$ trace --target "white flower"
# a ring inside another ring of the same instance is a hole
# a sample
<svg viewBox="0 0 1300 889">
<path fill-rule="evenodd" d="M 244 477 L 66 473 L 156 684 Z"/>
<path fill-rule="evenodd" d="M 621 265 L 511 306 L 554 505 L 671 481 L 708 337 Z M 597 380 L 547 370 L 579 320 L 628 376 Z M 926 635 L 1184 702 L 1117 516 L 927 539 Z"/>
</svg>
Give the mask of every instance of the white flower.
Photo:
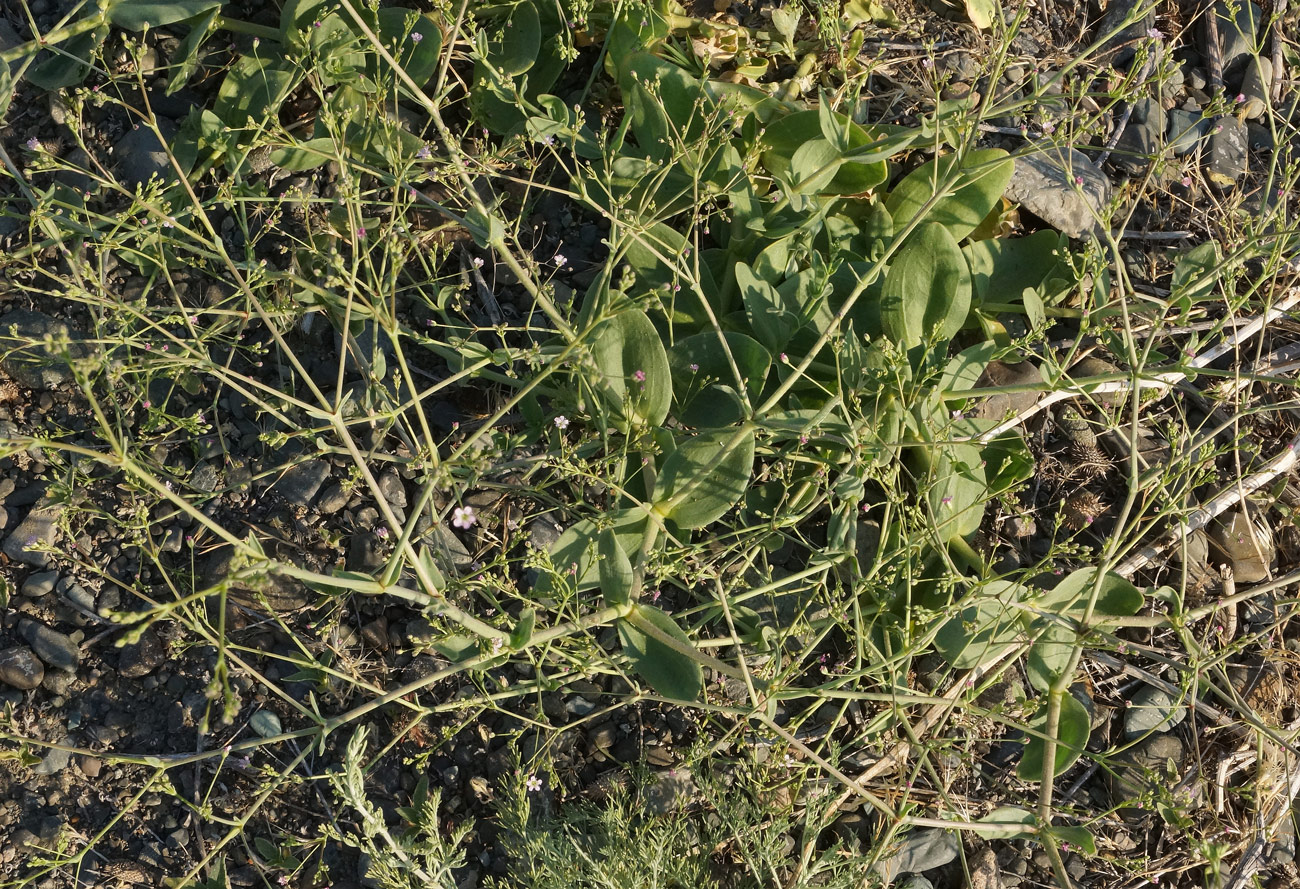
<svg viewBox="0 0 1300 889">
<path fill-rule="evenodd" d="M 567 257 L 561 254 L 557 253 L 554 258 L 554 262 L 557 267 L 562 267 L 566 266 L 568 262 Z"/>
<path fill-rule="evenodd" d="M 526 787 L 528 791 L 537 792 L 541 790 L 543 786 L 541 778 L 535 775 L 530 775 L 526 781 Z"/>
<path fill-rule="evenodd" d="M 458 507 L 454 510 L 452 523 L 455 527 L 463 529 L 468 529 L 476 523 L 477 519 L 474 508 L 468 506 L 464 507 Z"/>
<path fill-rule="evenodd" d="M 568 428 L 570 424 L 570 419 L 563 415 L 561 415 L 554 418 L 554 423 L 557 428 L 561 430 L 564 430 Z"/>
</svg>

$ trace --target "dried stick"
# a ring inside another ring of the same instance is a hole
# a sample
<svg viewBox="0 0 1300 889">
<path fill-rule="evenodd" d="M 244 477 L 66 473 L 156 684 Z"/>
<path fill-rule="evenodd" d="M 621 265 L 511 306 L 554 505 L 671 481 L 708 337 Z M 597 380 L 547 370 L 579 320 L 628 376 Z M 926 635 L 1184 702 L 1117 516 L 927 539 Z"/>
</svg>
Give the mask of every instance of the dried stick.
<svg viewBox="0 0 1300 889">
<path fill-rule="evenodd" d="M 1036 414 L 1056 403 L 1087 394 L 1102 394 L 1127 391 L 1134 387 L 1129 379 L 1091 384 L 1084 384 L 1050 392 L 1030 407 L 1009 418 L 981 435 L 961 438 L 956 440 L 974 440 L 984 444 L 1021 425 Z M 1207 350 L 1191 360 L 1188 365 L 1195 370 L 1204 367 L 1236 348 L 1300 302 L 1300 285 L 1290 289 L 1282 299 L 1267 312 L 1236 328 L 1231 335 L 1218 345 Z M 1188 378 L 1189 372 L 1171 370 L 1152 375 L 1149 379 L 1137 380 L 1137 389 L 1158 389 L 1166 391 Z"/>
<path fill-rule="evenodd" d="M 1117 145 L 1130 120 L 1135 103 L 1128 101 L 1113 131 L 1107 141 L 1104 149 L 1094 161 L 1094 166 L 1101 169 Z M 1158 50 L 1148 54 L 1139 72 L 1136 84 L 1141 85 L 1148 77 L 1153 67 Z"/>
<path fill-rule="evenodd" d="M 1271 41 L 1272 75 L 1271 93 L 1274 104 L 1279 103 L 1281 99 L 1283 86 L 1285 82 L 1284 69 L 1282 22 L 1287 6 L 1287 0 L 1274 0 Z"/>
<path fill-rule="evenodd" d="M 1214 0 L 1206 0 L 1204 11 L 1205 47 L 1205 56 L 1207 68 L 1209 93 L 1212 97 L 1223 90 L 1223 74 L 1222 53 L 1219 40 L 1218 24 Z"/>
</svg>

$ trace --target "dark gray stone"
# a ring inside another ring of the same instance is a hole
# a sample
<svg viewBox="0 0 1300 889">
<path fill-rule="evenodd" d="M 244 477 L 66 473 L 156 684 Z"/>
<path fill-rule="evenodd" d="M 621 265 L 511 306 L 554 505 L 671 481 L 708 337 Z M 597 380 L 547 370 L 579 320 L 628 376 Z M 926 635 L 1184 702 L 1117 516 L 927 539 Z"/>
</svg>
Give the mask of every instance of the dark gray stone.
<svg viewBox="0 0 1300 889">
<path fill-rule="evenodd" d="M 1210 144 L 1210 156 L 1207 174 L 1212 184 L 1222 189 L 1232 187 L 1246 172 L 1247 158 L 1247 136 L 1245 124 L 1234 116 L 1224 116 L 1217 119 L 1211 133 Z"/>
<path fill-rule="evenodd" d="M 123 646 L 119 653 L 118 674 L 126 678 L 139 678 L 152 672 L 166 661 L 166 652 L 154 628 L 151 627 L 144 632 L 139 642 Z"/>
<path fill-rule="evenodd" d="M 1145 15 L 1138 18 L 1132 23 L 1124 27 L 1108 39 L 1103 47 L 1103 52 L 1114 51 L 1109 61 L 1116 67 L 1127 67 L 1133 59 L 1140 41 L 1147 39 L 1147 31 L 1154 26 L 1155 17 L 1154 8 Z M 1119 28 L 1129 16 L 1140 8 L 1149 5 L 1145 0 L 1116 0 L 1107 7 L 1097 31 L 1098 36 L 1109 34 Z"/>
<path fill-rule="evenodd" d="M 1183 156 L 1197 149 L 1209 138 L 1212 122 L 1198 111 L 1194 112 L 1174 108 L 1166 113 L 1166 137 L 1175 156 Z"/>
<path fill-rule="evenodd" d="M 43 568 L 49 563 L 49 556 L 39 549 L 56 546 L 61 535 L 58 523 L 62 510 L 62 505 L 41 505 L 33 508 L 16 528 L 7 536 L 1 549 L 9 558 L 37 568 Z"/>
<path fill-rule="evenodd" d="M 1143 685 L 1133 695 L 1128 704 L 1124 717 L 1124 732 L 1127 740 L 1134 740 L 1150 733 L 1168 731 L 1182 722 L 1186 715 L 1186 707 L 1167 692 L 1149 685 Z"/>
<path fill-rule="evenodd" d="M 433 556 L 440 568 L 457 573 L 467 570 L 472 566 L 474 560 L 467 547 L 447 524 L 439 523 L 431 528 L 425 539 Z"/>
<path fill-rule="evenodd" d="M 317 511 L 324 515 L 331 515 L 337 512 L 347 505 L 350 495 L 342 483 L 335 482 L 324 491 L 316 505 Z"/>
<path fill-rule="evenodd" d="M 381 475 L 377 481 L 380 492 L 393 509 L 404 509 L 408 504 L 407 494 L 402 480 L 396 471 L 390 470 Z"/>
<path fill-rule="evenodd" d="M 1246 119 L 1255 120 L 1262 116 L 1268 105 L 1272 79 L 1272 62 L 1267 58 L 1253 55 L 1247 62 L 1240 90 L 1243 99 L 1242 112 Z"/>
<path fill-rule="evenodd" d="M 1169 778 L 1167 770 L 1170 763 L 1179 774 L 1185 765 L 1186 746 L 1178 735 L 1170 733 L 1153 733 L 1112 757 L 1114 772 L 1109 778 L 1112 804 L 1119 805 L 1138 797 L 1157 782 L 1167 782 Z"/>
<path fill-rule="evenodd" d="M 174 142 L 178 129 L 177 125 L 166 118 L 158 118 L 158 132 L 147 126 L 141 125 L 127 133 L 114 148 L 115 170 L 125 186 L 130 189 L 146 184 L 155 176 L 165 181 L 173 181 L 177 176 L 167 155 L 166 144 Z"/>
<path fill-rule="evenodd" d="M 1214 5 L 1222 54 L 1224 79 L 1229 82 L 1238 81 L 1251 57 L 1260 51 L 1259 38 L 1262 15 L 1260 7 L 1256 3 L 1238 0 L 1220 1 Z"/>
<path fill-rule="evenodd" d="M 352 535 L 347 562 L 348 571 L 371 572 L 377 570 L 385 564 L 386 560 L 379 541 L 375 534 L 370 531 L 358 531 Z"/>
<path fill-rule="evenodd" d="M 21 646 L 0 651 L 0 681 L 20 690 L 30 690 L 39 686 L 45 674 L 44 665 L 29 648 Z"/>
<path fill-rule="evenodd" d="M 312 501 L 330 474 L 330 466 L 326 461 L 319 459 L 310 459 L 290 467 L 278 480 L 271 489 L 292 506 L 307 509 Z"/>
<path fill-rule="evenodd" d="M 1005 195 L 1008 199 L 1022 204 L 1027 210 L 1070 237 L 1081 237 L 1099 232 L 1101 227 L 1095 218 L 1110 199 L 1110 184 L 1106 175 L 1095 167 L 1085 154 L 1075 149 L 1062 149 L 1047 145 L 1038 153 L 1018 157 L 1015 162 L 1015 171 Z"/>
<path fill-rule="evenodd" d="M 58 571 L 34 572 L 24 582 L 21 589 L 22 595 L 34 598 L 45 596 L 52 592 L 59 579 Z"/>
<path fill-rule="evenodd" d="M 80 661 L 80 647 L 66 635 L 34 621 L 24 620 L 19 623 L 19 633 L 30 646 L 34 653 L 47 665 L 74 672 Z"/>
<path fill-rule="evenodd" d="M 32 767 L 32 773 L 36 775 L 48 775 L 57 773 L 67 767 L 72 757 L 72 751 L 64 749 L 49 749 L 40 763 Z"/>
<path fill-rule="evenodd" d="M 698 789 L 689 771 L 682 769 L 672 769 L 656 773 L 654 783 L 645 789 L 643 800 L 646 811 L 654 815 L 665 815 L 686 807 L 698 796 Z"/>
<path fill-rule="evenodd" d="M 1139 175 L 1145 171 L 1151 160 L 1160 151 L 1160 143 L 1166 130 L 1165 111 L 1157 98 L 1145 97 L 1134 101 L 1127 126 L 1122 132 L 1113 157 L 1117 166 L 1133 175 Z"/>
</svg>

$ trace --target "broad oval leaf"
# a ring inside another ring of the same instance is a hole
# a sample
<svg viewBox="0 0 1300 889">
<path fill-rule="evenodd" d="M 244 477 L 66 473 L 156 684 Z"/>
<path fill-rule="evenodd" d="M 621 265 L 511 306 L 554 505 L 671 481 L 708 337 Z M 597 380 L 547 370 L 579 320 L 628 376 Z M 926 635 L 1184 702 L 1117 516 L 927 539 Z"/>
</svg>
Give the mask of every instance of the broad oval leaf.
<svg viewBox="0 0 1300 889">
<path fill-rule="evenodd" d="M 239 129 L 247 125 L 264 126 L 266 121 L 277 114 L 281 103 L 291 90 L 299 75 L 286 61 L 249 55 L 242 57 L 232 65 L 220 87 L 212 111 L 229 127 Z"/>
<path fill-rule="evenodd" d="M 654 500 L 656 512 L 685 529 L 701 528 L 716 520 L 741 499 L 752 477 L 755 439 L 753 429 L 726 428 L 700 434 L 682 444 L 664 462 L 656 479 Z"/>
<path fill-rule="evenodd" d="M 1100 581 L 1100 586 L 1092 615 L 1100 617 L 1122 617 L 1135 615 L 1141 608 L 1144 600 L 1142 593 L 1128 580 L 1109 571 Z M 1084 613 L 1097 573 L 1097 568 L 1083 568 L 1071 573 L 1039 600 L 1040 607 L 1046 610 L 1066 610 L 1079 617 Z"/>
<path fill-rule="evenodd" d="M 442 31 L 434 21 L 427 16 L 402 8 L 380 9 L 377 14 L 377 28 L 380 39 L 387 46 L 396 45 L 395 59 L 415 84 L 423 86 L 437 70 L 442 47 Z"/>
<path fill-rule="evenodd" d="M 944 443 L 932 447 L 933 480 L 925 495 L 934 519 L 936 531 L 944 541 L 973 534 L 978 529 L 990 496 L 981 451 L 974 445 L 959 443 Z"/>
<path fill-rule="evenodd" d="M 571 583 L 580 592 L 597 588 L 601 583 L 599 541 L 602 530 L 608 528 L 614 535 L 623 552 L 638 552 L 649 517 L 643 508 L 634 507 L 615 511 L 606 519 L 598 523 L 595 519 L 581 520 L 565 530 L 550 549 L 551 562 L 557 577 L 547 574 L 541 576 L 533 589 L 539 593 L 549 592 L 559 583 Z"/>
<path fill-rule="evenodd" d="M 640 309 L 630 308 L 618 313 L 603 323 L 594 333 L 592 355 L 601 379 L 595 384 L 610 413 L 622 427 L 640 425 L 659 426 L 667 415 L 672 395 L 672 384 L 667 354 L 659 334 L 651 321 Z"/>
<path fill-rule="evenodd" d="M 970 234 L 995 206 L 1004 193 L 1014 171 L 1014 161 L 1002 149 L 979 149 L 967 152 L 959 169 L 957 155 L 950 154 L 925 163 L 907 175 L 890 193 L 886 206 L 897 228 L 903 228 L 921 211 L 941 187 L 945 188 L 943 196 L 926 211 L 925 221 L 943 224 L 957 241 Z"/>
<path fill-rule="evenodd" d="M 599 558 L 598 571 L 600 586 L 606 605 L 624 605 L 629 601 L 634 578 L 634 572 L 629 558 L 613 529 L 607 528 L 600 532 L 597 549 Z"/>
<path fill-rule="evenodd" d="M 501 39 L 488 41 L 488 63 L 509 77 L 513 77 L 527 72 L 536 61 L 541 47 L 542 38 L 540 18 L 537 8 L 531 0 L 524 0 L 516 5 L 509 18 L 502 26 Z"/>
<path fill-rule="evenodd" d="M 841 162 L 831 179 L 817 190 L 827 194 L 858 194 L 879 186 L 888 177 L 887 166 L 882 159 L 870 154 L 876 135 L 839 113 L 829 113 L 835 124 L 836 141 L 848 146 L 844 152 L 834 151 Z M 811 141 L 825 139 L 824 126 L 827 114 L 815 109 L 787 114 L 767 124 L 762 132 L 762 162 L 767 169 L 778 177 L 787 178 L 797 152 Z M 904 142 L 891 141 L 880 143 L 891 153 L 904 147 Z"/>
<path fill-rule="evenodd" d="M 744 262 L 736 262 L 734 272 L 751 329 L 762 344 L 775 354 L 784 348 L 799 325 L 799 314 L 786 301 L 781 292 L 759 276 Z"/>
<path fill-rule="evenodd" d="M 169 0 L 165 3 L 154 0 L 120 0 L 108 7 L 107 16 L 112 24 L 127 30 L 137 31 L 149 27 L 154 28 L 183 21 L 218 8 L 222 5 L 222 0 Z"/>
<path fill-rule="evenodd" d="M 1041 633 L 1034 643 L 1026 662 L 1026 670 L 1031 684 L 1040 692 L 1046 693 L 1064 675 L 1069 663 L 1078 635 L 1072 628 L 1057 622 L 1038 618 L 1036 622 L 1044 625 Z"/>
<path fill-rule="evenodd" d="M 1017 604 L 1026 590 L 1021 584 L 997 579 L 984 585 L 977 593 L 979 600 L 968 605 L 957 615 L 940 628 L 935 638 L 936 649 L 954 668 L 962 670 L 975 668 L 993 658 L 1009 645 L 1025 639 L 1024 622 Z"/>
<path fill-rule="evenodd" d="M 667 698 L 688 702 L 698 701 L 703 689 L 703 675 L 699 661 L 653 637 L 646 632 L 647 625 L 658 630 L 689 648 L 694 648 L 689 638 L 668 614 L 653 606 L 638 603 L 630 617 L 617 622 L 618 631 L 623 650 L 632 662 L 634 669 L 655 691 Z"/>
<path fill-rule="evenodd" d="M 970 827 L 973 832 L 986 839 L 1029 839 L 1036 835 L 1037 818 L 1033 813 L 1023 808 L 1011 806 L 1004 806 L 995 809 Z"/>
<path fill-rule="evenodd" d="M 1062 704 L 1058 723 L 1057 742 L 1053 773 L 1053 777 L 1058 776 L 1077 760 L 1085 748 L 1090 734 L 1091 722 L 1087 710 L 1074 694 L 1067 691 L 1062 694 Z M 1045 734 L 1047 726 L 1048 708 L 1044 705 L 1037 717 L 1028 725 L 1033 733 L 1027 743 L 1017 771 L 1019 777 L 1026 781 L 1041 781 L 1044 776 L 1044 758 L 1046 751 Z"/>
<path fill-rule="evenodd" d="M 881 319 L 885 332 L 904 348 L 909 349 L 933 339 L 949 339 L 961 329 L 969 313 L 971 302 L 971 285 L 968 265 L 950 231 L 939 223 L 931 222 L 919 227 L 898 252 L 887 273 L 882 290 Z"/>
<path fill-rule="evenodd" d="M 739 386 L 743 385 L 752 405 L 761 392 L 771 364 L 771 354 L 757 341 L 741 333 L 730 331 L 721 334 L 708 331 L 676 341 L 669 353 L 676 416 L 684 425 L 696 427 L 712 427 L 735 424 L 745 419 L 745 408 L 737 393 Z M 742 379 L 737 381 L 728 356 L 729 352 Z"/>
</svg>

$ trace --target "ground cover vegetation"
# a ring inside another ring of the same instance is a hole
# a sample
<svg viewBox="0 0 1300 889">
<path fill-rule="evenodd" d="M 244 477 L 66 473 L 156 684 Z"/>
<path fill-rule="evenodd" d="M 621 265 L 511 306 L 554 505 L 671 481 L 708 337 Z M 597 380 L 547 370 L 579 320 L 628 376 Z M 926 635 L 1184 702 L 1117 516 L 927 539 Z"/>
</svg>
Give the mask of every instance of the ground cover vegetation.
<svg viewBox="0 0 1300 889">
<path fill-rule="evenodd" d="M 1296 13 L 1277 3 L 943 4 L 859 0 L 681 6 L 666 0 L 473 2 L 18 0 L 0 20 L 1 485 L 0 646 L 0 880 L 6 886 L 912 886 L 1294 886 L 1296 509 L 1296 222 Z"/>
</svg>

